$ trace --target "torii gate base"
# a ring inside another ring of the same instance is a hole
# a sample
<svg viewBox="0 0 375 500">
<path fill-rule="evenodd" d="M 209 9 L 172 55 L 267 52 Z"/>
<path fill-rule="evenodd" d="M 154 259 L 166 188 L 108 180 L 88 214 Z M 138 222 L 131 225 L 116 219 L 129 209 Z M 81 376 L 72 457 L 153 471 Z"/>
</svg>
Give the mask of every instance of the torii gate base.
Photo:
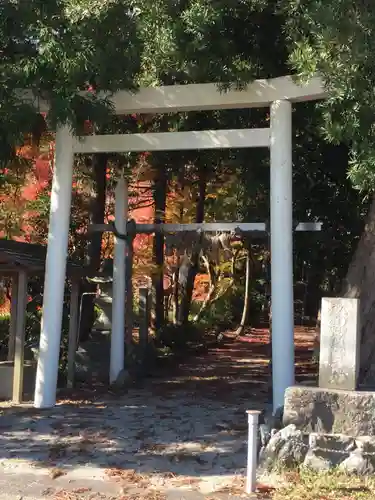
<svg viewBox="0 0 375 500">
<path fill-rule="evenodd" d="M 256 81 L 245 91 L 230 91 L 224 94 L 215 93 L 210 85 L 176 86 L 144 90 L 134 96 L 130 94 L 121 92 L 113 97 L 117 113 L 159 113 L 209 109 L 232 109 L 250 107 L 271 106 L 270 129 L 252 129 L 225 131 L 181 132 L 108 136 L 92 136 L 79 140 L 72 137 L 67 126 L 59 127 L 56 136 L 55 164 L 52 187 L 50 220 L 46 266 L 42 326 L 34 405 L 38 408 L 53 407 L 55 403 L 61 332 L 62 311 L 67 252 L 71 198 L 73 155 L 77 153 L 185 150 L 190 149 L 212 149 L 254 147 L 269 147 L 271 163 L 271 285 L 273 326 L 273 404 L 275 409 L 283 405 L 285 389 L 294 384 L 294 355 L 292 233 L 292 102 L 324 98 L 325 94 L 320 81 L 316 79 L 305 88 L 295 85 L 289 76 L 268 81 Z M 124 331 L 120 323 L 112 332 L 112 342 L 117 346 L 123 345 Z M 121 279 L 116 287 L 118 304 L 124 304 L 125 283 Z M 119 272 L 122 266 L 118 258 Z"/>
</svg>

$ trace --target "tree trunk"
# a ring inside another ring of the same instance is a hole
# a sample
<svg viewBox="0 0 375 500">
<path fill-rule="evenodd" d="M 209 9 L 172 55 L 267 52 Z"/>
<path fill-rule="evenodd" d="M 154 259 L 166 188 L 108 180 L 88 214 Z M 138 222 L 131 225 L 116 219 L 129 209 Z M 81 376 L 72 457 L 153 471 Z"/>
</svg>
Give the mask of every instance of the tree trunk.
<svg viewBox="0 0 375 500">
<path fill-rule="evenodd" d="M 155 302 L 155 330 L 158 331 L 164 324 L 164 247 L 165 239 L 163 234 L 156 233 L 154 237 L 153 248 L 153 256 L 156 269 L 153 278 L 153 282 Z M 157 171 L 157 176 L 154 183 L 153 197 L 154 197 L 155 211 L 154 224 L 160 224 L 165 221 L 167 189 L 167 178 L 165 166 L 160 165 Z"/>
<path fill-rule="evenodd" d="M 349 268 L 345 281 L 342 293 L 342 296 L 350 298 L 360 298 L 361 334 L 360 384 L 375 388 L 375 365 L 374 361 L 375 353 L 375 336 L 374 332 L 375 324 L 375 289 L 374 285 L 375 281 L 375 195 L 374 197 L 367 218 L 366 224 Z"/>
<path fill-rule="evenodd" d="M 92 166 L 94 177 L 94 194 L 91 201 L 91 209 L 90 224 L 103 224 L 105 215 L 106 187 L 106 170 L 108 159 L 108 155 L 104 154 L 94 154 L 92 158 Z M 94 311 L 94 305 L 96 285 L 92 284 L 85 284 L 82 288 L 83 293 L 88 293 L 91 295 L 85 295 L 83 299 L 80 329 L 80 341 L 84 341 L 89 338 L 95 318 Z M 88 251 L 88 260 L 87 265 L 92 272 L 99 271 L 101 263 L 102 232 L 92 233 Z"/>
<path fill-rule="evenodd" d="M 192 254 L 185 284 L 179 288 L 181 288 L 181 303 L 179 309 L 179 324 L 188 324 L 189 315 L 194 287 L 195 278 L 199 269 L 199 262 L 201 250 L 201 246 L 199 242 Z M 205 205 L 207 182 L 206 170 L 203 168 L 199 170 L 199 186 L 197 202 L 196 217 L 195 223 L 202 223 L 204 220 Z"/>
<path fill-rule="evenodd" d="M 216 291 L 217 283 L 217 277 L 213 263 L 208 260 L 207 258 L 203 258 L 206 266 L 207 272 L 210 278 L 209 290 L 207 295 L 199 311 L 196 315 L 193 320 L 194 322 L 198 322 L 211 303 Z"/>
<path fill-rule="evenodd" d="M 306 297 L 306 305 L 304 314 L 309 318 L 316 318 L 318 314 L 320 307 L 321 293 L 321 286 L 323 282 L 324 278 L 325 271 L 322 265 L 315 265 L 310 269 L 308 270 L 308 274 L 306 280 L 307 284 Z"/>
<path fill-rule="evenodd" d="M 251 261 L 252 263 L 251 254 L 251 248 L 248 248 L 246 252 L 246 269 L 245 288 L 245 292 L 243 309 L 242 316 L 239 327 L 236 331 L 236 335 L 238 336 L 242 334 L 248 320 L 250 305 L 251 280 Z"/>
<path fill-rule="evenodd" d="M 172 300 L 173 308 L 173 324 L 177 324 L 178 322 L 179 300 L 179 268 L 179 262 L 173 277 L 173 296 Z M 180 258 L 178 255 L 178 259 Z"/>
<path fill-rule="evenodd" d="M 180 265 L 182 256 L 180 250 L 177 250 L 177 263 L 173 279 L 173 296 L 172 300 L 173 308 L 173 324 L 178 324 L 179 318 L 179 309 L 180 287 L 179 279 L 180 271 Z M 183 224 L 184 215 L 184 211 L 185 201 L 184 197 L 185 183 L 185 165 L 183 164 L 180 168 L 178 178 L 178 183 L 181 195 L 180 205 L 179 210 L 179 223 Z"/>
</svg>

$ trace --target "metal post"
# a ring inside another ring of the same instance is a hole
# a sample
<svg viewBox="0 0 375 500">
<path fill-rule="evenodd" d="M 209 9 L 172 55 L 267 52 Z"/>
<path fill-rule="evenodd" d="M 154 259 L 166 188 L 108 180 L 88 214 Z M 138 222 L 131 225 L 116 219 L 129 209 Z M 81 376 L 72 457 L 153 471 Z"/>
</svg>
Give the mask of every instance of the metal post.
<svg viewBox="0 0 375 500">
<path fill-rule="evenodd" d="M 246 412 L 248 416 L 248 441 L 247 464 L 247 470 L 246 493 L 249 494 L 255 492 L 256 488 L 257 455 L 257 447 L 258 425 L 258 421 L 260 413 L 259 411 L 254 411 L 250 410 Z"/>
<path fill-rule="evenodd" d="M 73 164 L 73 142 L 72 135 L 68 126 L 60 126 L 56 132 L 55 161 L 52 184 L 48 244 L 45 271 L 45 277 L 43 299 L 43 312 L 41 329 L 39 355 L 36 382 L 34 404 L 35 408 L 49 408 L 54 406 L 56 402 L 56 393 L 58 372 L 65 282 L 71 203 Z"/>
<path fill-rule="evenodd" d="M 23 394 L 23 384 L 24 362 L 25 327 L 26 321 L 27 293 L 27 288 L 28 280 L 26 271 L 21 270 L 18 275 L 17 298 L 17 313 L 15 346 L 14 366 L 13 377 L 13 391 L 12 398 L 14 403 L 19 404 L 22 402 Z"/>
<path fill-rule="evenodd" d="M 293 233 L 292 214 L 292 107 L 290 101 L 274 101 L 271 106 L 271 121 L 270 130 L 271 136 L 270 147 L 271 177 L 270 181 L 271 201 L 271 299 L 272 315 L 272 368 L 273 390 L 273 407 L 275 411 L 284 404 L 284 397 L 285 389 L 294 384 L 294 323 L 293 300 L 293 246 L 292 237 Z"/>
<path fill-rule="evenodd" d="M 110 382 L 114 383 L 117 379 L 120 373 L 124 368 L 125 318 L 126 284 L 126 241 L 115 236 L 114 249 L 113 282 L 112 323 L 110 361 Z M 119 177 L 115 192 L 115 223 L 117 231 L 121 234 L 126 234 L 126 224 L 128 212 L 128 193 L 127 184 L 123 177 Z"/>
<path fill-rule="evenodd" d="M 78 280 L 73 280 L 72 285 L 70 299 L 70 308 L 69 329 L 68 352 L 67 380 L 67 388 L 74 388 L 75 364 L 75 357 L 77 346 L 78 329 L 79 313 L 79 298 L 80 284 Z"/>
</svg>

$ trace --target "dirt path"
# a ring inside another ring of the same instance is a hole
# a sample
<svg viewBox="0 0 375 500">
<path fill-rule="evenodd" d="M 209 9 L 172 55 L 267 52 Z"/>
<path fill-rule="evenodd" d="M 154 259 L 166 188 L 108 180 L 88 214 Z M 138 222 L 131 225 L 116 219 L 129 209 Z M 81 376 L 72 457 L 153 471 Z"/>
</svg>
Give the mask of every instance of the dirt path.
<svg viewBox="0 0 375 500">
<path fill-rule="evenodd" d="M 124 500 L 176 498 L 228 498 L 229 492 L 240 494 L 243 490 L 243 478 L 246 462 L 246 409 L 264 409 L 269 403 L 267 360 L 267 331 L 255 330 L 235 341 L 230 340 L 182 364 L 173 376 L 149 379 L 143 383 L 143 387 L 134 387 L 121 396 L 103 397 L 99 391 L 77 392 L 59 403 L 53 410 L 36 410 L 27 406 L 22 408 L 3 408 L 0 423 L 0 498 L 50 498 L 58 500 L 76 500 L 80 498 L 120 498 Z M 304 353 L 311 343 L 310 334 L 303 332 L 297 338 L 298 378 L 309 375 L 311 370 Z"/>
</svg>

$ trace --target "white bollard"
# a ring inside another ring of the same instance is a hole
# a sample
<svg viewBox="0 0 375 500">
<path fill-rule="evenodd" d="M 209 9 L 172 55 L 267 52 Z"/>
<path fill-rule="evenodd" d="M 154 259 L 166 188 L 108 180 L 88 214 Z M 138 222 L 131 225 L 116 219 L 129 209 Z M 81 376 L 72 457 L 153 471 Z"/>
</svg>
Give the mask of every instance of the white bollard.
<svg viewBox="0 0 375 500">
<path fill-rule="evenodd" d="M 258 423 L 260 412 L 255 410 L 247 410 L 248 420 L 248 442 L 247 465 L 247 472 L 246 489 L 246 493 L 249 494 L 255 492 L 256 488 L 257 455 L 257 443 L 258 427 Z"/>
</svg>

